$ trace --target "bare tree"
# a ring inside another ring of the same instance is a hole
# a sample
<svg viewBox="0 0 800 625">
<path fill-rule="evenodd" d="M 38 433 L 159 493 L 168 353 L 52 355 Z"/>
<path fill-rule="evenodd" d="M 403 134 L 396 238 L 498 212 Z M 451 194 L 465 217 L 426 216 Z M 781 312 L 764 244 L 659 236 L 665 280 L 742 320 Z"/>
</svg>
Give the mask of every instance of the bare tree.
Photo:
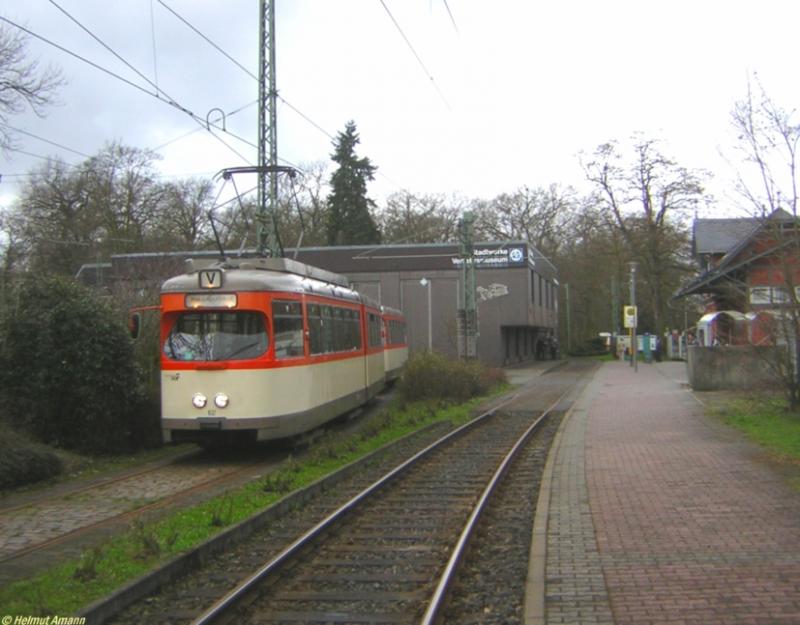
<svg viewBox="0 0 800 625">
<path fill-rule="evenodd" d="M 164 249 L 195 250 L 208 244 L 212 239 L 210 224 L 208 213 L 213 207 L 214 195 L 214 185 L 210 180 L 193 178 L 166 183 L 159 210 L 154 219 L 155 228 L 152 237 L 163 242 L 158 246 Z"/>
<path fill-rule="evenodd" d="M 656 140 L 635 136 L 628 162 L 623 162 L 623 156 L 615 142 L 600 145 L 589 161 L 582 163 L 587 179 L 594 184 L 608 223 L 619 231 L 630 251 L 631 259 L 639 262 L 644 298 L 652 315 L 653 332 L 661 333 L 667 313 L 667 300 L 679 285 L 681 276 L 690 269 L 687 264 L 688 234 L 684 219 L 706 200 L 702 183 L 704 173 L 686 169 L 662 153 Z"/>
<path fill-rule="evenodd" d="M 99 251 L 97 244 L 99 232 L 98 219 L 90 205 L 85 175 L 58 159 L 52 159 L 34 170 L 22 189 L 21 196 L 6 215 L 7 231 L 12 240 L 17 242 L 16 268 L 74 275 L 81 265 L 95 258 Z"/>
<path fill-rule="evenodd" d="M 379 215 L 379 224 L 383 233 L 383 240 L 389 243 L 429 243 L 446 242 L 455 240 L 458 221 L 463 211 L 463 203 L 456 198 L 447 199 L 444 195 L 438 194 L 417 195 L 404 191 L 392 194 L 388 197 L 385 206 Z"/>
<path fill-rule="evenodd" d="M 281 223 L 286 227 L 283 238 L 287 246 L 316 246 L 325 245 L 327 235 L 328 211 L 327 196 L 329 192 L 330 161 L 319 161 L 302 165 L 303 174 L 293 180 L 284 178 L 280 204 L 282 211 Z"/>
<path fill-rule="evenodd" d="M 112 247 L 118 251 L 142 250 L 153 227 L 156 215 L 162 204 L 165 190 L 164 185 L 160 184 L 155 166 L 157 155 L 151 151 L 127 146 L 115 142 L 107 145 L 96 155 L 87 160 L 82 167 L 87 181 L 89 198 L 94 212 L 100 219 L 102 230 L 100 237 L 110 242 Z"/>
<path fill-rule="evenodd" d="M 736 170 L 737 189 L 755 215 L 765 217 L 780 208 L 788 210 L 793 216 L 797 217 L 798 197 L 798 142 L 800 138 L 800 124 L 796 119 L 796 110 L 788 111 L 780 107 L 767 95 L 762 86 L 758 84 L 758 93 L 754 95 L 752 85 L 748 81 L 746 97 L 735 103 L 731 118 L 739 140 L 736 148 L 748 170 Z"/>
<path fill-rule="evenodd" d="M 750 288 L 739 297 L 749 299 L 749 305 L 767 304 L 770 311 L 759 318 L 760 329 L 777 348 L 763 361 L 784 388 L 790 408 L 796 411 L 800 406 L 800 310 L 800 229 L 797 218 L 798 198 L 798 146 L 800 131 L 796 110 L 785 110 L 769 97 L 759 83 L 755 92 L 749 83 L 746 96 L 735 104 L 731 119 L 739 140 L 736 148 L 742 158 L 744 169 L 736 171 L 737 189 L 751 211 L 760 221 L 760 231 L 752 243 L 755 251 L 751 272 L 760 272 L 769 284 L 761 287 L 758 300 Z"/>
<path fill-rule="evenodd" d="M 12 147 L 13 141 L 11 132 L 6 125 L 10 116 L 18 114 L 29 108 L 42 117 L 46 107 L 54 103 L 56 90 L 65 83 L 60 70 L 50 66 L 41 69 L 38 62 L 27 58 L 26 45 L 27 41 L 24 34 L 0 23 L 0 149 L 5 151 Z"/>
<path fill-rule="evenodd" d="M 502 194 L 487 202 L 483 203 L 478 210 L 476 229 L 486 238 L 528 241 L 548 257 L 555 254 L 566 236 L 576 204 L 575 192 L 570 188 L 563 189 L 554 183 L 547 188 L 530 188 L 525 186 L 510 194 Z"/>
<path fill-rule="evenodd" d="M 58 159 L 52 159 L 33 171 L 16 202 L 5 214 L 5 225 L 16 244 L 17 265 L 42 271 L 74 275 L 82 263 L 95 261 L 115 253 L 160 249 L 156 216 L 160 215 L 164 207 L 165 186 L 159 181 L 153 165 L 153 157 L 148 151 L 112 144 L 77 166 L 70 166 Z"/>
</svg>

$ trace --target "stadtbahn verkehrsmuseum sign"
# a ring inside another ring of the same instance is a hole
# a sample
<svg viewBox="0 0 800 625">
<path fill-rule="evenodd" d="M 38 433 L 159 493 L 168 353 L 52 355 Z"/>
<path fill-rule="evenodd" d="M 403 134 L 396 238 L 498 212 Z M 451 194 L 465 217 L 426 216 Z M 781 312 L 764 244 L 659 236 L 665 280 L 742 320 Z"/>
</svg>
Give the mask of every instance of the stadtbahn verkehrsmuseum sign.
<svg viewBox="0 0 800 625">
<path fill-rule="evenodd" d="M 477 268 L 496 267 L 519 266 L 524 265 L 526 259 L 525 252 L 525 248 L 516 246 L 512 247 L 501 246 L 503 247 L 491 247 L 475 249 L 473 253 L 473 262 Z M 460 257 L 452 257 L 451 260 L 454 265 L 461 266 L 466 261 Z"/>
</svg>

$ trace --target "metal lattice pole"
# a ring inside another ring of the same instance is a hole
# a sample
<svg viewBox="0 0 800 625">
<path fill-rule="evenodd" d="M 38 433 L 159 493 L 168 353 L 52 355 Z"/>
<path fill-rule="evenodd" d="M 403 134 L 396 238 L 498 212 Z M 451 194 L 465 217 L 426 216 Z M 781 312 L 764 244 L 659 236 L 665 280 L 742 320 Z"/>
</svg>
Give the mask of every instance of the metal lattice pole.
<svg viewBox="0 0 800 625">
<path fill-rule="evenodd" d="M 275 11 L 274 0 L 260 0 L 260 17 L 259 90 L 258 182 L 257 231 L 257 251 L 260 256 L 281 256 L 281 251 L 275 227 L 275 215 L 277 211 L 278 190 L 277 153 L 277 101 L 275 47 Z"/>
<path fill-rule="evenodd" d="M 462 357 L 473 358 L 477 356 L 478 319 L 477 320 L 476 273 L 474 250 L 474 215 L 467 211 L 459 224 L 460 252 L 462 264 L 462 276 L 463 288 L 461 310 L 463 344 L 458 347 Z"/>
</svg>

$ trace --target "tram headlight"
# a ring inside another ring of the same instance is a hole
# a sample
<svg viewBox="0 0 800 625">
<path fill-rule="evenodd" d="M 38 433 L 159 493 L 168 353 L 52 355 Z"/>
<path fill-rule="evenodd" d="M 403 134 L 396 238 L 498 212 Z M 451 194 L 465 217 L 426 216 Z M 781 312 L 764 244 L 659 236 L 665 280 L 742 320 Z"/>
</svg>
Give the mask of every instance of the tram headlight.
<svg viewBox="0 0 800 625">
<path fill-rule="evenodd" d="M 214 399 L 214 403 L 217 407 L 222 409 L 227 407 L 229 403 L 229 398 L 226 394 L 222 393 L 218 393 Z"/>
<path fill-rule="evenodd" d="M 207 403 L 207 397 L 201 393 L 196 393 L 192 398 L 192 403 L 195 408 L 201 409 L 205 407 Z"/>
</svg>

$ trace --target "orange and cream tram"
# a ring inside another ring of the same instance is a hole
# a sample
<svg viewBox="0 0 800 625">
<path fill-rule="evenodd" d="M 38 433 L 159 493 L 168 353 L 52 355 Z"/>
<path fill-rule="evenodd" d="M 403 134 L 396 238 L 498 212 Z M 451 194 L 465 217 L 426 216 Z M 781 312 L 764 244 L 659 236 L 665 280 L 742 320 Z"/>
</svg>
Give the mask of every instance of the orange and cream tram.
<svg viewBox="0 0 800 625">
<path fill-rule="evenodd" d="M 165 442 L 195 441 L 209 445 L 230 438 L 261 440 L 290 437 L 304 433 L 366 402 L 384 387 L 388 375 L 395 378 L 407 357 L 404 319 L 400 311 L 384 309 L 348 286 L 346 278 L 290 260 L 275 257 L 217 261 L 190 261 L 188 273 L 167 280 L 161 288 L 161 359 L 162 427 Z"/>
</svg>

